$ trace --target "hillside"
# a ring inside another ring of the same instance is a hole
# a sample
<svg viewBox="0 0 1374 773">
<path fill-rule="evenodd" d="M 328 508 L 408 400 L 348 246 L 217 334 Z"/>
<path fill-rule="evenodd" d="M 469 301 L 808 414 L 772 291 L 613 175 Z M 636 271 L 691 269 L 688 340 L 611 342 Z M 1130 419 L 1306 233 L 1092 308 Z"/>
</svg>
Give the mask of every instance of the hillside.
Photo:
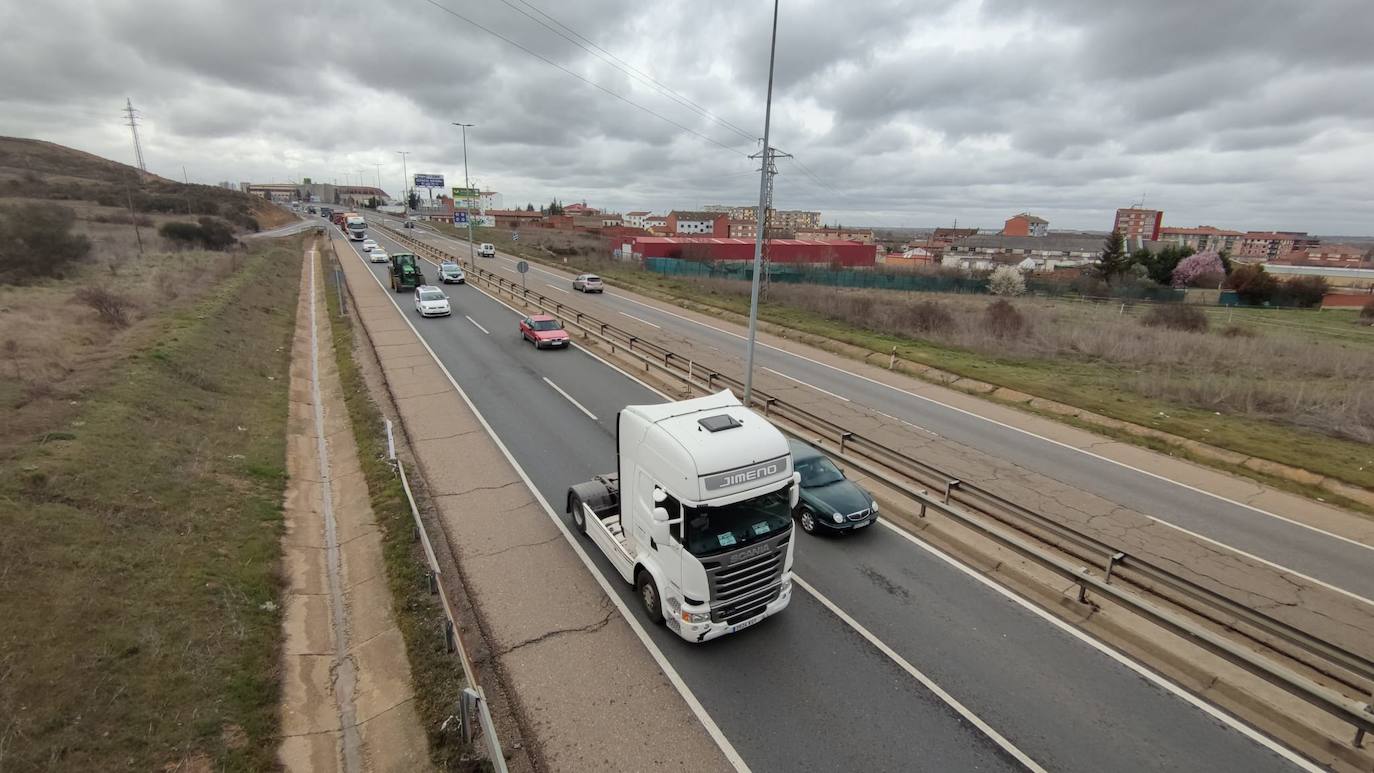
<svg viewBox="0 0 1374 773">
<path fill-rule="evenodd" d="M 209 215 L 222 217 L 247 230 L 256 230 L 245 215 L 264 230 L 291 222 L 292 216 L 262 199 L 215 186 L 187 184 L 140 172 L 133 167 L 74 149 L 37 139 L 0 137 L 0 205 L 7 199 L 36 199 L 91 203 L 106 207 L 127 208 L 130 194 L 139 214 L 161 213 L 171 215 Z"/>
</svg>

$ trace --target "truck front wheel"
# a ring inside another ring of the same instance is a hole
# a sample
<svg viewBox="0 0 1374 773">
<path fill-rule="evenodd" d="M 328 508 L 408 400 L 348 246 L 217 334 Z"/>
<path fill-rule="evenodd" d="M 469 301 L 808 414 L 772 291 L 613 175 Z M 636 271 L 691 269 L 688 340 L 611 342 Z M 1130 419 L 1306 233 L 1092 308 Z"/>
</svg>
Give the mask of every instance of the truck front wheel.
<svg viewBox="0 0 1374 773">
<path fill-rule="evenodd" d="M 571 497 L 569 504 L 570 513 L 576 530 L 585 535 L 586 529 L 585 514 L 582 501 L 576 497 Z"/>
<path fill-rule="evenodd" d="M 641 570 L 637 578 L 637 586 L 641 601 L 653 624 L 660 625 L 664 623 L 658 590 L 651 574 L 647 571 Z"/>
</svg>

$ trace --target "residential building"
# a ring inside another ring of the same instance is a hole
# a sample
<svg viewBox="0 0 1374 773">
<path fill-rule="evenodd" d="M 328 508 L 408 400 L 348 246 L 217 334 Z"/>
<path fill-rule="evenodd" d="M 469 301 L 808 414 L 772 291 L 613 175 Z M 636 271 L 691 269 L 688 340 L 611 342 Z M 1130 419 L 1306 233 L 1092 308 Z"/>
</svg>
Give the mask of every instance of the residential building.
<svg viewBox="0 0 1374 773">
<path fill-rule="evenodd" d="M 1087 265 L 1099 261 L 1103 248 L 1103 238 L 1099 236 L 1070 236 L 1060 235 L 1040 237 L 992 235 L 974 235 L 957 240 L 946 249 L 941 260 L 942 265 L 972 270 L 989 270 L 999 265 L 1015 265 L 1024 269 L 1038 272 Z M 1159 248 L 1158 243 L 1150 242 L 1147 247 Z"/>
<path fill-rule="evenodd" d="M 601 210 L 589 206 L 584 202 L 579 203 L 575 203 L 563 206 L 563 214 L 574 216 L 589 216 L 601 214 Z"/>
<path fill-rule="evenodd" d="M 1211 251 L 1233 253 L 1237 252 L 1238 241 L 1245 235 L 1241 232 L 1219 229 L 1212 226 L 1201 225 L 1195 228 L 1183 228 L 1161 227 L 1159 240 L 1165 244 L 1180 247 L 1190 247 L 1196 252 Z"/>
<path fill-rule="evenodd" d="M 640 228 L 646 228 L 645 219 L 653 213 L 646 211 L 633 211 L 625 214 L 622 219 L 625 226 Z"/>
<path fill-rule="evenodd" d="M 602 227 L 619 227 L 623 225 L 623 219 L 620 215 L 610 214 L 603 214 L 600 218 Z"/>
<path fill-rule="evenodd" d="M 1132 207 L 1117 209 L 1113 230 L 1122 233 L 1127 243 L 1133 245 L 1143 241 L 1158 241 L 1160 234 L 1160 229 L 1162 224 L 1163 212 L 1159 210 Z"/>
<path fill-rule="evenodd" d="M 1048 221 L 1040 217 L 1022 212 L 1005 221 L 1002 235 L 1009 236 L 1044 237 L 1048 235 Z"/>
<path fill-rule="evenodd" d="M 1236 254 L 1241 257 L 1264 260 L 1273 260 L 1294 251 L 1304 251 L 1319 245 L 1320 241 L 1304 232 L 1261 232 L 1251 231 L 1244 234 L 1239 240 L 1239 246 Z"/>
<path fill-rule="evenodd" d="M 731 220 L 728 225 L 730 238 L 752 238 L 757 239 L 757 225 L 755 221 L 751 220 Z"/>
<path fill-rule="evenodd" d="M 517 228 L 541 222 L 545 216 L 537 211 L 493 209 L 484 213 L 493 218 L 497 227 L 506 228 Z"/>
<path fill-rule="evenodd" d="M 821 227 L 820 217 L 821 213 L 817 211 L 787 210 L 772 209 L 768 214 L 771 231 L 775 233 L 785 233 L 792 234 L 804 229 L 813 229 Z M 708 205 L 703 211 L 717 214 L 722 213 L 727 214 L 730 221 L 757 222 L 757 206 L 748 205 L 738 206 Z"/>
<path fill-rule="evenodd" d="M 873 244 L 875 240 L 872 229 L 866 229 L 835 227 L 819 227 L 815 228 L 798 228 L 793 233 L 795 239 L 853 241 L 866 244 Z"/>
<path fill-rule="evenodd" d="M 644 218 L 644 228 L 652 233 L 663 234 L 669 233 L 668 216 L 661 216 L 649 215 Z"/>
<path fill-rule="evenodd" d="M 702 235 L 724 237 L 729 237 L 729 216 L 725 213 L 718 213 L 699 211 L 673 211 L 668 214 L 667 224 L 669 233 L 673 235 Z"/>
<path fill-rule="evenodd" d="M 975 228 L 966 228 L 962 229 L 955 227 L 951 228 L 935 228 L 929 240 L 933 243 L 938 243 L 949 244 L 966 237 L 977 235 L 979 229 Z"/>
<path fill-rule="evenodd" d="M 1325 266 L 1343 268 L 1356 268 L 1367 269 L 1374 268 L 1374 248 L 1363 248 L 1346 244 L 1328 244 L 1311 247 L 1305 250 L 1290 252 L 1273 260 L 1274 264 L 1317 266 Z"/>
</svg>

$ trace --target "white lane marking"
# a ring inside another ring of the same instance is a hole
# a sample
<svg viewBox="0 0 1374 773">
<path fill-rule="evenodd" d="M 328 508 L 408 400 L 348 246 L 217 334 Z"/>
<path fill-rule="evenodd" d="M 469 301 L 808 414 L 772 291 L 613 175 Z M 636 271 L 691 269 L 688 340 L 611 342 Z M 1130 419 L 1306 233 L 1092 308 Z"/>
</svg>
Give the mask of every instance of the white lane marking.
<svg viewBox="0 0 1374 773">
<path fill-rule="evenodd" d="M 637 321 L 656 329 L 661 329 L 661 326 L 630 314 L 623 312 L 617 312 L 621 315 Z"/>
<path fill-rule="evenodd" d="M 849 398 L 843 396 L 815 386 L 789 375 L 765 366 L 760 366 L 762 370 L 767 371 L 776 375 L 812 389 L 845 402 L 852 402 Z"/>
<path fill-rule="evenodd" d="M 546 287 L 547 287 L 561 293 L 565 293 L 569 292 L 566 289 L 557 287 L 551 284 L 546 283 Z"/>
<path fill-rule="evenodd" d="M 542 377 L 543 380 L 567 400 L 580 410 L 592 420 L 597 422 L 597 417 L 593 414 L 584 406 L 559 386 L 546 377 Z"/>
<path fill-rule="evenodd" d="M 758 345 L 784 354 L 918 399 L 1003 428 L 1080 453 L 1220 501 L 1282 521 L 1364 549 L 1374 551 L 1374 546 L 1312 525 L 1169 478 L 1058 440 L 978 414 L 920 394 L 789 351 L 758 340 Z M 745 336 L 623 296 L 616 294 L 612 296 L 745 341 Z M 1161 521 L 1165 525 L 1180 529 L 1167 521 Z"/>
<path fill-rule="evenodd" d="M 1142 664 L 1136 663 L 1118 651 L 1088 634 L 1073 627 L 980 573 L 965 566 L 956 559 L 885 520 L 880 520 L 879 524 L 1045 620 L 1171 693 L 1307 771 L 1320 773 L 1321 769 L 1282 745 L 1234 719 L 1222 711 L 1190 693 Z M 578 346 L 580 350 L 645 388 L 668 400 L 676 399 L 584 347 Z M 849 616 L 820 595 L 815 589 L 794 573 L 793 578 L 810 593 L 844 618 Z M 478 286 L 479 291 L 516 313 L 521 312 Z"/>
<path fill-rule="evenodd" d="M 359 255 L 359 260 L 368 268 L 367 272 L 385 292 L 402 318 L 463 400 L 550 519 L 647 650 L 735 770 L 741 773 L 750 773 L 749 767 L 657 645 L 653 641 L 638 619 L 629 609 L 595 565 L 561 518 L 556 513 L 466 393 L 391 295 L 390 291 L 371 270 L 371 266 Z"/>
<path fill-rule="evenodd" d="M 1324 770 L 1275 740 L 1264 735 L 1174 683 L 1169 679 L 1144 665 L 1132 660 L 1114 648 L 1065 622 L 940 550 L 885 520 L 880 520 L 879 524 L 1008 599 L 1150 681 L 1303 769 L 1315 773 Z"/>
<path fill-rule="evenodd" d="M 911 428 L 937 438 L 941 436 L 937 433 L 901 418 L 870 407 L 865 408 L 877 414 L 898 422 Z"/>
<path fill-rule="evenodd" d="M 488 330 L 470 316 L 465 315 L 466 319 L 470 322 L 485 334 L 490 334 Z"/>
<path fill-rule="evenodd" d="M 815 598 L 833 614 L 859 634 L 871 644 L 954 710 L 966 720 L 1029 770 L 1043 773 L 1047 771 L 959 701 L 830 600 L 794 573 L 793 580 Z"/>
</svg>

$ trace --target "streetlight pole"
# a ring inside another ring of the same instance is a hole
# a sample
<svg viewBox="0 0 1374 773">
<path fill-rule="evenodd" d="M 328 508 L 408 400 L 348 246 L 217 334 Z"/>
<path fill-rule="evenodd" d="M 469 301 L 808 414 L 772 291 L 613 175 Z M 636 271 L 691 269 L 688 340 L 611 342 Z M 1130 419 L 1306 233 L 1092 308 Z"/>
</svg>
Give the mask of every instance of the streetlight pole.
<svg viewBox="0 0 1374 773">
<path fill-rule="evenodd" d="M 402 196 L 407 220 L 409 220 L 410 203 L 408 195 L 408 173 L 406 167 L 406 157 L 410 151 L 396 151 L 401 156 L 403 165 L 403 181 Z"/>
<path fill-rule="evenodd" d="M 775 0 L 770 51 L 770 61 L 765 114 L 759 200 L 757 215 L 756 240 L 754 255 L 746 359 L 745 386 L 743 400 L 744 406 L 749 407 L 752 393 L 752 381 L 754 369 L 754 359 L 757 331 L 757 323 L 763 243 L 765 236 L 765 225 L 770 154 L 771 98 L 773 87 L 779 0 Z"/>
<path fill-rule="evenodd" d="M 464 201 L 467 224 L 468 238 L 470 250 L 470 263 L 475 264 L 475 247 L 473 243 L 472 222 L 469 196 L 465 194 Z M 451 122 L 456 126 L 460 127 L 462 134 L 462 145 L 463 149 L 465 190 L 471 187 L 468 175 L 468 166 L 466 148 L 466 128 L 476 126 L 470 123 Z"/>
</svg>

